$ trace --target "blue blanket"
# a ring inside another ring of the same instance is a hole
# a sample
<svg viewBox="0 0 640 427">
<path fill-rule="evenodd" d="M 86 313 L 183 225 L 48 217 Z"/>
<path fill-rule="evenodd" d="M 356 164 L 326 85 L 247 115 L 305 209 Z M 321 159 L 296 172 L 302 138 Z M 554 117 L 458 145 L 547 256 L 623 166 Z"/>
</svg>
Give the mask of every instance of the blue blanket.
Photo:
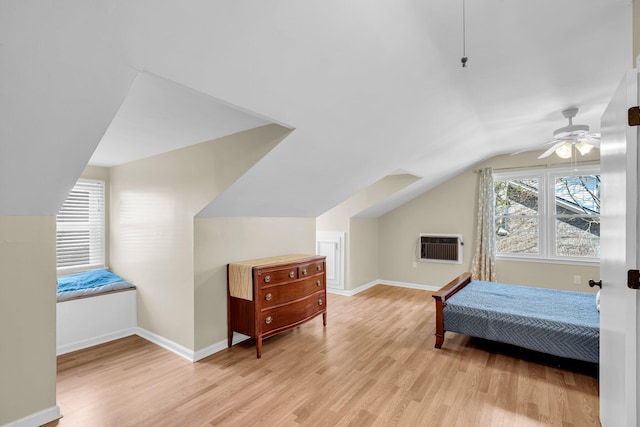
<svg viewBox="0 0 640 427">
<path fill-rule="evenodd" d="M 130 288 L 135 288 L 133 285 L 121 277 L 105 269 L 99 269 L 58 278 L 57 295 L 57 301 L 62 301 L 79 297 L 94 295 L 101 293 Z"/>
<path fill-rule="evenodd" d="M 599 314 L 593 294 L 478 281 L 473 281 L 463 289 L 447 300 L 444 310 L 444 326 L 445 330 L 512 344 L 538 351 L 565 357 L 594 362 L 599 362 Z"/>
</svg>

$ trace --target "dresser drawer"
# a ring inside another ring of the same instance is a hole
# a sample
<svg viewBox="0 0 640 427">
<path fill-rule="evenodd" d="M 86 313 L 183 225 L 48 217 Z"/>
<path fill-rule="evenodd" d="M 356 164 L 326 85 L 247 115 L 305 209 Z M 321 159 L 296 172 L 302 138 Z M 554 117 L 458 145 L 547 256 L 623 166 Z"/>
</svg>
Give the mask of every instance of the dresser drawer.
<svg viewBox="0 0 640 427">
<path fill-rule="evenodd" d="M 324 264 L 321 260 L 317 262 L 314 262 L 306 264 L 300 265 L 298 268 L 298 278 L 302 278 L 310 276 L 324 272 Z"/>
<path fill-rule="evenodd" d="M 325 310 L 326 303 L 324 291 L 310 295 L 310 296 L 304 299 L 288 304 L 265 310 L 261 314 L 262 330 L 264 333 L 286 327 L 311 317 Z"/>
<path fill-rule="evenodd" d="M 306 279 L 284 284 L 269 286 L 265 286 L 260 291 L 259 296 L 262 300 L 262 307 L 265 308 L 271 307 L 300 299 L 319 291 L 324 290 L 325 286 L 323 274 Z"/>
<path fill-rule="evenodd" d="M 257 280 L 257 285 L 260 287 L 273 284 L 282 283 L 297 279 L 297 269 L 295 265 L 291 267 L 271 270 L 259 271 L 256 278 Z"/>
</svg>

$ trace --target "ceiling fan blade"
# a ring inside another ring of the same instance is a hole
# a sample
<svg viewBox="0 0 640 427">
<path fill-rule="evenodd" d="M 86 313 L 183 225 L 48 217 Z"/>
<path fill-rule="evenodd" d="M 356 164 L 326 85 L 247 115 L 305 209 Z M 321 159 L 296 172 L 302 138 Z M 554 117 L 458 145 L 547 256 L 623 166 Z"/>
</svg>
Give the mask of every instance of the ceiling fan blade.
<svg viewBox="0 0 640 427">
<path fill-rule="evenodd" d="M 600 147 L 600 138 L 589 138 L 585 141 L 589 144 L 590 144 L 599 149 Z"/>
<path fill-rule="evenodd" d="M 559 141 L 547 150 L 541 155 L 537 158 L 540 159 L 545 158 L 549 156 L 559 147 L 565 143 L 565 141 L 561 140 Z"/>
<path fill-rule="evenodd" d="M 526 148 L 526 149 L 521 150 L 510 154 L 510 156 L 514 156 L 522 153 L 535 150 L 535 149 L 530 148 Z"/>
<path fill-rule="evenodd" d="M 556 140 L 549 141 L 544 143 L 539 146 L 527 148 L 518 151 L 510 154 L 512 156 L 531 151 L 536 151 L 545 147 L 551 144 L 555 144 L 559 142 L 563 142 L 566 140 L 562 139 L 554 139 Z"/>
</svg>

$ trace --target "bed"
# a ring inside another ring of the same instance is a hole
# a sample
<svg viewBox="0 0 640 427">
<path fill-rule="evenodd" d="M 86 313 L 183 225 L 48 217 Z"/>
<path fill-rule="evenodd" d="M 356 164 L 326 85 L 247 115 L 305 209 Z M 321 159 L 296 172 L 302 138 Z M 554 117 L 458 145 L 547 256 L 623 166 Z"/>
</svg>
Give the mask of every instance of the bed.
<svg viewBox="0 0 640 427">
<path fill-rule="evenodd" d="M 63 354 L 116 339 L 135 334 L 137 326 L 136 291 L 135 286 L 119 276 L 107 270 L 93 270 L 91 271 L 58 278 L 56 323 L 56 351 L 57 355 Z"/>
<path fill-rule="evenodd" d="M 442 348 L 446 331 L 502 342 L 557 356 L 595 363 L 599 363 L 599 313 L 596 303 L 596 296 L 588 293 L 566 291 L 481 281 L 472 281 L 470 273 L 465 273 L 452 281 L 433 295 L 436 306 L 436 348 Z"/>
</svg>

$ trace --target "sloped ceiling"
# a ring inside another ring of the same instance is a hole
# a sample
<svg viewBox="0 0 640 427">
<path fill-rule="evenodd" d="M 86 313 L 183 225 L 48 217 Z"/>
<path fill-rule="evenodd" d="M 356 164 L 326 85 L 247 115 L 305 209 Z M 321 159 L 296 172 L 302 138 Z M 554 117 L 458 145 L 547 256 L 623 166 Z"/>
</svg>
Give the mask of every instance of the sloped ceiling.
<svg viewBox="0 0 640 427">
<path fill-rule="evenodd" d="M 271 121 L 234 108 L 212 97 L 146 72 L 141 72 L 138 76 L 88 163 L 98 166 L 113 166 L 215 139 L 271 123 Z"/>
<path fill-rule="evenodd" d="M 399 168 L 422 178 L 376 208 L 375 213 L 382 214 L 461 171 L 494 155 L 539 146 L 550 139 L 553 129 L 566 124 L 559 111 L 574 104 L 580 107 L 579 121 L 599 131 L 599 117 L 622 75 L 631 65 L 631 2 L 627 0 L 542 0 L 538 2 L 494 0 L 467 3 L 467 68 L 462 69 L 461 3 L 445 0 L 371 1 L 179 1 L 91 1 L 29 2 L 6 0 L 0 3 L 0 112 L 11 120 L 1 121 L 0 191 L 12 193 L 0 204 L 0 213 L 55 211 L 55 197 L 39 192 L 35 202 L 21 198 L 7 182 L 32 172 L 34 181 L 21 189 L 32 190 L 45 179 L 61 197 L 93 153 L 138 73 L 148 72 L 296 130 L 200 213 L 209 216 L 316 216 Z"/>
</svg>

